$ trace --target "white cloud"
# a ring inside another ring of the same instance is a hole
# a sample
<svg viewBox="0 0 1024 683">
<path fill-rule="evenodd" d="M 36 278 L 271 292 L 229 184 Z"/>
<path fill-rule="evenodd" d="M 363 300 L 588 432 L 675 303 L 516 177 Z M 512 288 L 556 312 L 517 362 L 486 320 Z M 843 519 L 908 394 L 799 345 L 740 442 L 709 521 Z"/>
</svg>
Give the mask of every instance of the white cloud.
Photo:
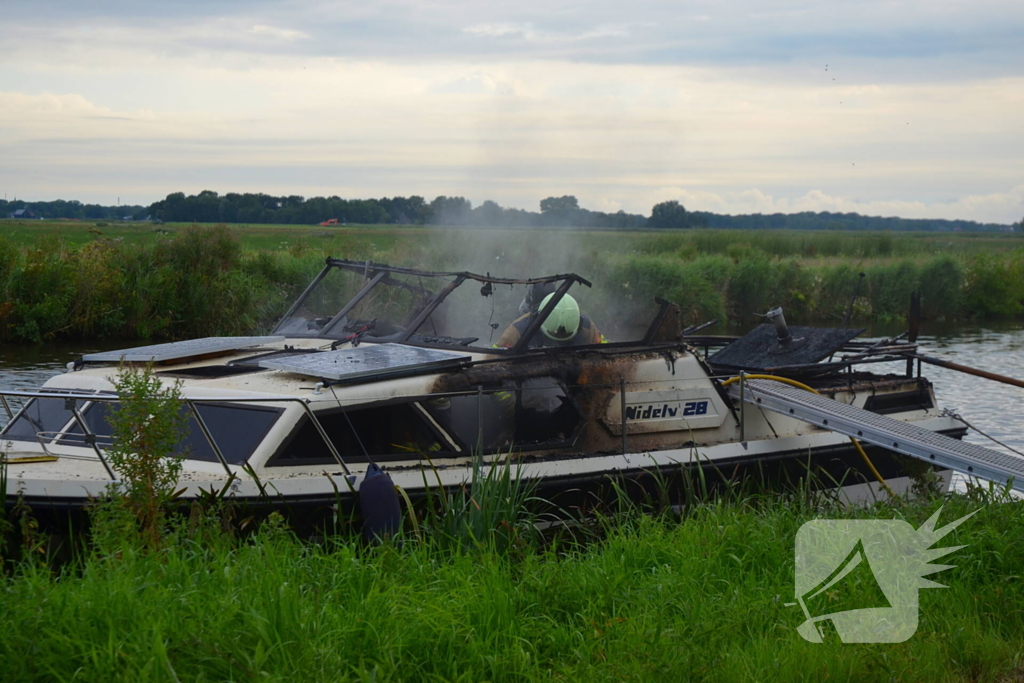
<svg viewBox="0 0 1024 683">
<path fill-rule="evenodd" d="M 518 36 L 529 40 L 538 38 L 537 33 L 531 24 L 493 23 L 482 23 L 469 26 L 464 28 L 463 31 L 471 35 L 483 38 L 492 38 L 510 36 Z"/>
<path fill-rule="evenodd" d="M 302 39 L 308 40 L 312 37 L 307 33 L 298 30 L 282 28 L 267 25 L 257 24 L 250 29 L 250 32 L 260 37 L 278 40 L 286 42 L 290 42 Z"/>
<path fill-rule="evenodd" d="M 428 5 L 419 2 L 235 4 L 212 0 L 202 3 L 142 3 L 101 13 L 98 3 L 45 13 L 24 2 L 7 17 L 0 62 L 0 181 L 48 198 L 102 187 L 103 178 L 159 196 L 173 190 L 216 188 L 307 194 L 457 194 L 530 208 L 548 194 L 576 194 L 585 206 L 646 213 L 657 200 L 680 197 L 689 206 L 731 213 L 829 209 L 1019 221 L 1020 160 L 1024 154 L 1019 112 L 1024 111 L 1024 79 L 1020 75 L 1024 5 L 1003 0 L 947 1 L 921 10 L 885 0 L 809 5 L 792 0 L 740 1 L 682 6 L 657 0 L 586 6 L 565 0 L 526 0 L 512 7 L 478 2 Z M 118 164 L 133 171 L 123 177 L 114 174 Z"/>
<path fill-rule="evenodd" d="M 191 67 L 166 71 L 151 102 L 138 91 L 121 107 L 78 95 L 0 93 L 0 182 L 26 196 L 30 182 L 36 197 L 70 196 L 100 179 L 100 169 L 129 165 L 135 173 L 127 180 L 154 199 L 176 189 L 195 191 L 208 188 L 278 192 L 281 187 L 303 195 L 349 193 L 359 196 L 406 194 L 463 194 L 478 203 L 487 197 L 507 206 L 534 208 L 540 197 L 575 193 L 586 207 L 646 214 L 655 202 L 678 198 L 689 208 L 728 213 L 823 210 L 1009 222 L 1022 215 L 1019 193 L 1004 191 L 1019 184 L 1019 160 L 1024 154 L 1016 113 L 1024 106 L 1024 79 L 1005 79 L 960 85 L 954 98 L 939 86 L 819 88 L 767 84 L 708 69 L 511 62 L 482 69 L 451 62 L 410 65 L 320 59 L 239 73 Z M 838 105 L 839 95 L 853 106 Z"/>
<path fill-rule="evenodd" d="M 451 80 L 435 84 L 430 87 L 428 92 L 435 94 L 492 95 L 509 96 L 515 96 L 524 94 L 524 86 L 520 81 L 489 73 L 481 72 L 474 73 Z"/>
<path fill-rule="evenodd" d="M 588 28 L 583 28 L 573 31 L 540 30 L 531 23 L 480 23 L 463 28 L 464 33 L 483 39 L 502 38 L 519 38 L 528 42 L 561 42 L 584 41 L 605 38 L 620 38 L 628 36 L 633 23 L 616 23 L 602 24 Z M 649 27 L 653 24 L 643 24 Z"/>
</svg>

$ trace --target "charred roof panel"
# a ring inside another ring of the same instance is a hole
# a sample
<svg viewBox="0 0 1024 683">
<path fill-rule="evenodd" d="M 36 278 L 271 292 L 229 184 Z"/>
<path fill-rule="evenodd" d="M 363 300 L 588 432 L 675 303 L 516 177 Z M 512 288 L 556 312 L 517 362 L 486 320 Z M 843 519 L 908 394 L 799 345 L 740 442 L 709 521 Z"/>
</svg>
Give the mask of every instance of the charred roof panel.
<svg viewBox="0 0 1024 683">
<path fill-rule="evenodd" d="M 839 350 L 848 342 L 861 333 L 864 329 L 801 327 L 790 326 L 791 341 L 786 346 L 780 343 L 775 326 L 771 324 L 762 324 L 711 356 L 707 361 L 714 366 L 742 370 L 765 370 L 788 366 L 814 364 Z"/>
</svg>

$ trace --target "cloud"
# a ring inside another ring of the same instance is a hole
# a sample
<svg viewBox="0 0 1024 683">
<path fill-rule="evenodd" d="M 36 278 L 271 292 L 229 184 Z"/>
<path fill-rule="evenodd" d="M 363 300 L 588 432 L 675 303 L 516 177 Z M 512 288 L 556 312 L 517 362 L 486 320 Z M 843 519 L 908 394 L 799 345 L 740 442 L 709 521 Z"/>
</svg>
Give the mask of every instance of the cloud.
<svg viewBox="0 0 1024 683">
<path fill-rule="evenodd" d="M 312 37 L 307 33 L 297 30 L 257 24 L 250 29 L 250 32 L 261 38 L 268 38 L 285 42 L 290 42 L 302 39 L 308 40 Z"/>
<path fill-rule="evenodd" d="M 633 23 L 618 24 L 605 24 L 587 28 L 581 28 L 575 31 L 565 32 L 538 29 L 531 23 L 480 23 L 463 28 L 464 33 L 483 39 L 504 38 L 518 38 L 528 42 L 546 42 L 550 43 L 579 41 L 609 38 L 619 38 L 628 36 Z"/>
<path fill-rule="evenodd" d="M 538 39 L 539 35 L 531 24 L 489 23 L 483 23 L 463 28 L 464 32 L 477 37 L 486 38 L 513 36 L 521 37 L 528 40 Z"/>
<path fill-rule="evenodd" d="M 434 94 L 444 94 L 516 96 L 523 94 L 524 89 L 522 83 L 514 79 L 509 79 L 482 72 L 476 72 L 466 76 L 433 85 L 427 91 Z"/>
<path fill-rule="evenodd" d="M 0 140 L 7 144 L 58 135 L 66 139 L 77 139 L 105 134 L 121 138 L 129 137 L 154 120 L 153 111 L 143 109 L 132 111 L 117 111 L 97 105 L 78 94 L 52 94 L 32 95 L 0 91 Z"/>
<path fill-rule="evenodd" d="M 581 5 L 572 0 L 524 0 L 513 5 L 474 1 L 448 4 L 398 0 L 362 4 L 309 1 L 176 0 L 170 3 L 56 0 L 52 3 L 14 3 L 5 17 L 4 49 L 0 53 L 0 176 L 6 186 L 32 187 L 43 198 L 102 186 L 102 178 L 158 195 L 193 184 L 270 192 L 380 194 L 459 194 L 532 209 L 543 195 L 574 193 L 588 206 L 646 213 L 654 202 L 669 197 L 724 212 L 798 210 L 802 207 L 903 212 L 1018 220 L 1022 212 L 1016 192 L 1024 150 L 1018 114 L 1023 111 L 1024 5 L 1006 0 L 945 0 L 920 9 L 888 0 L 847 0 L 817 5 L 788 0 L 673 3 L 661 0 Z M 116 164 L 130 164 L 134 172 L 117 176 Z"/>
<path fill-rule="evenodd" d="M 283 2 L 183 1 L 170 3 L 130 3 L 125 0 L 102 0 L 82 4 L 19 3 L 5 17 L 5 50 L 0 55 L 0 66 L 27 61 L 57 69 L 68 64 L 109 66 L 126 57 L 134 64 L 200 60 L 238 71 L 283 55 L 383 61 L 436 59 L 505 60 L 512 58 L 535 60 L 561 59 L 606 64 L 682 64 L 771 70 L 774 78 L 809 77 L 811 70 L 832 62 L 837 80 L 947 80 L 951 78 L 1018 74 L 1024 50 L 1019 36 L 1024 29 L 1024 5 L 1006 0 L 950 0 L 919 9 L 886 0 L 843 1 L 809 6 L 797 0 L 762 2 L 743 0 L 685 5 L 657 0 L 637 0 L 626 6 L 614 3 L 581 5 L 570 0 L 524 0 L 511 6 L 478 1 L 444 4 L 399 0 L 377 3 Z"/>
<path fill-rule="evenodd" d="M 767 83 L 711 70 L 550 62 L 489 64 L 486 69 L 441 60 L 418 65 L 309 59 L 281 66 L 255 66 L 243 74 L 194 67 L 168 69 L 152 90 L 115 88 L 98 102 L 83 93 L 133 75 L 104 72 L 95 87 L 88 78 L 76 78 L 83 94 L 0 93 L 0 179 L 9 187 L 25 187 L 31 177 L 43 199 L 81 187 L 81 166 L 96 178 L 97 168 L 130 163 L 140 189 L 161 195 L 204 179 L 204 185 L 249 190 L 275 192 L 282 183 L 298 194 L 338 194 L 343 186 L 359 196 L 406 194 L 458 194 L 530 209 L 550 194 L 576 194 L 586 206 L 646 213 L 655 202 L 675 198 L 691 208 L 730 213 L 818 210 L 850 211 L 1011 221 L 1024 211 L 1004 189 L 1019 185 L 1019 159 L 1024 152 L 1016 115 L 1024 106 L 1024 79 L 996 79 L 950 89 L 935 85 L 822 87 Z"/>
</svg>

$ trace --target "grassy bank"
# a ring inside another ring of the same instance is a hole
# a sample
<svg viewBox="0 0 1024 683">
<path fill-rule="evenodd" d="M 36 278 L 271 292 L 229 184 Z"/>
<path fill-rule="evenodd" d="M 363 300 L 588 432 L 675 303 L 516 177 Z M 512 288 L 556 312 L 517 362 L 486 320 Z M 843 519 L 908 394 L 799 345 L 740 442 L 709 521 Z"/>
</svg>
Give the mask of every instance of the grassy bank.
<svg viewBox="0 0 1024 683">
<path fill-rule="evenodd" d="M 602 539 L 576 545 L 523 543 L 503 552 L 487 544 L 458 551 L 425 541 L 371 548 L 341 537 L 314 544 L 298 541 L 281 526 L 270 524 L 243 542 L 200 525 L 184 526 L 158 551 L 150 552 L 113 537 L 100 541 L 84 560 L 57 574 L 37 564 L 23 563 L 1 582 L 5 598 L 0 603 L 0 668 L 4 681 L 62 680 L 549 681 L 794 681 L 798 680 L 1017 681 L 1024 670 L 1024 593 L 1019 575 L 1024 559 L 1024 503 L 989 504 L 959 496 L 945 501 L 941 524 L 981 507 L 981 511 L 938 545 L 968 545 L 948 560 L 957 567 L 932 577 L 950 588 L 921 590 L 918 633 L 902 644 L 874 645 L 810 644 L 796 634 L 803 615 L 793 602 L 793 539 L 802 522 L 822 516 L 900 518 L 918 526 L 944 501 L 880 504 L 871 510 L 816 510 L 775 499 L 752 497 L 691 507 L 682 519 L 631 514 L 605 526 Z"/>
<path fill-rule="evenodd" d="M 580 296 L 596 320 L 643 318 L 656 294 L 682 304 L 691 323 L 717 319 L 747 322 L 774 305 L 784 305 L 792 322 L 834 324 L 842 319 L 861 271 L 866 277 L 854 310 L 854 321 L 902 319 L 911 291 L 922 290 L 925 317 L 951 320 L 1012 318 L 1024 311 L 1024 242 L 1014 236 L 751 231 L 593 232 L 514 231 L 376 227 L 372 228 L 220 227 L 110 225 L 100 226 L 33 224 L 16 225 L 0 241 L 0 342 L 33 342 L 50 339 L 91 339 L 105 337 L 152 339 L 252 333 L 265 330 L 319 269 L 326 254 L 432 268 L 467 269 L 504 275 L 546 274 L 574 270 L 594 281 L 595 289 Z"/>
</svg>

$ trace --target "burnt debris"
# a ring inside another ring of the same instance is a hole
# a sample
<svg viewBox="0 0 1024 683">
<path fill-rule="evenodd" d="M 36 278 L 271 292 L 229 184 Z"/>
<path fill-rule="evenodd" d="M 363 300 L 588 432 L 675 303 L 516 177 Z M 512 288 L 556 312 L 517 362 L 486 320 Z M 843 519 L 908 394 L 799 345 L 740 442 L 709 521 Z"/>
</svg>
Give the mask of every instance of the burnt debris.
<svg viewBox="0 0 1024 683">
<path fill-rule="evenodd" d="M 776 325 L 767 323 L 761 325 L 709 357 L 708 361 L 714 368 L 726 370 L 765 371 L 781 367 L 814 364 L 838 351 L 851 340 L 864 331 L 864 329 L 822 328 L 787 326 L 786 331 L 789 341 L 785 342 Z"/>
</svg>

